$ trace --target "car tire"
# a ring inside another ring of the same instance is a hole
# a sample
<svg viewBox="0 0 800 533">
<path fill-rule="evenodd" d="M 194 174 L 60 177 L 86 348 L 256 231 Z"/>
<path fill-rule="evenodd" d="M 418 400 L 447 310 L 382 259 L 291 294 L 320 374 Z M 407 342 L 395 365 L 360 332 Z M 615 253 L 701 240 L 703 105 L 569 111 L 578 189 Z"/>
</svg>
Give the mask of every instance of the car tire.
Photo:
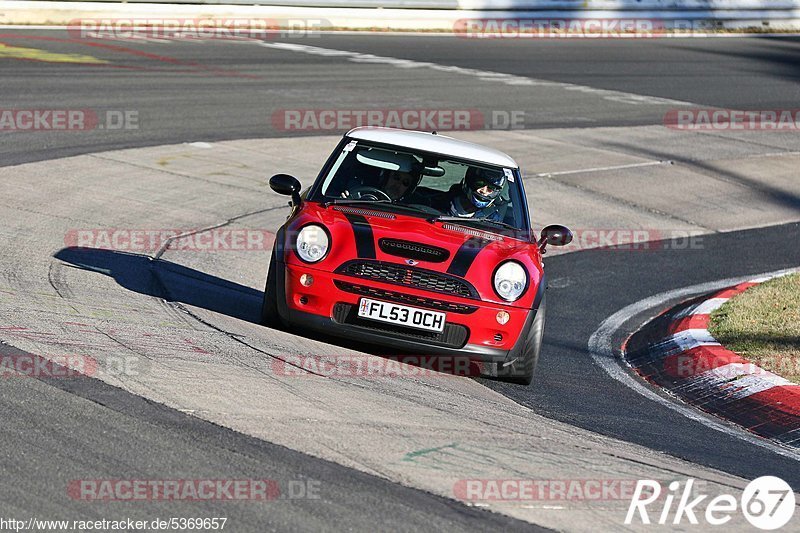
<svg viewBox="0 0 800 533">
<path fill-rule="evenodd" d="M 277 299 L 279 296 L 277 293 L 277 263 L 275 250 L 273 249 L 269 265 L 262 306 L 260 324 L 274 329 L 282 329 L 284 325 L 278 312 Z"/>
<path fill-rule="evenodd" d="M 530 329 L 528 333 L 526 342 L 519 356 L 514 363 L 503 369 L 498 369 L 498 379 L 502 381 L 528 386 L 532 383 L 533 377 L 538 360 L 542 342 L 546 312 L 545 297 L 543 296 Z"/>
</svg>

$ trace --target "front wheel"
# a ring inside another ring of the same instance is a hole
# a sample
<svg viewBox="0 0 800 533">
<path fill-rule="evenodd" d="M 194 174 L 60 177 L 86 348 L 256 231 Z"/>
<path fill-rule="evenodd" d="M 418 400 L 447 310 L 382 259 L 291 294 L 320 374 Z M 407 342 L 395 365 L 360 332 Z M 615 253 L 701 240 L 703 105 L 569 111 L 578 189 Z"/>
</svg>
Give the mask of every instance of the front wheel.
<svg viewBox="0 0 800 533">
<path fill-rule="evenodd" d="M 262 306 L 260 324 L 274 329 L 283 327 L 282 321 L 278 312 L 277 303 L 278 294 L 277 293 L 277 268 L 276 251 L 273 249 L 269 265 Z"/>
<path fill-rule="evenodd" d="M 527 333 L 527 338 L 520 355 L 513 363 L 504 368 L 498 368 L 498 379 L 502 381 L 523 385 L 530 385 L 533 379 L 534 372 L 537 364 L 541 347 L 545 320 L 545 297 L 543 296 L 530 329 Z"/>
</svg>

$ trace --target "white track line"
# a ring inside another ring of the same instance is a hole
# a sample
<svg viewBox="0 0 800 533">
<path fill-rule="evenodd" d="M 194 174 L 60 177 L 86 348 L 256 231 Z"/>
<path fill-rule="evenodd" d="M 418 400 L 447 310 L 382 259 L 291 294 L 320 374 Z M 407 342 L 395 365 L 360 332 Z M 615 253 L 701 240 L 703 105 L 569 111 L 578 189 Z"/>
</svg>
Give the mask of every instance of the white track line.
<svg viewBox="0 0 800 533">
<path fill-rule="evenodd" d="M 653 166 L 668 165 L 672 164 L 674 162 L 667 160 L 660 160 L 656 161 L 650 161 L 646 162 L 602 167 L 595 167 L 582 169 L 534 174 L 537 177 L 548 177 L 568 175 L 584 173 L 598 172 L 614 170 L 618 170 L 636 168 Z"/>
<path fill-rule="evenodd" d="M 580 85 L 532 78 L 504 73 L 426 62 L 334 49 L 291 43 L 278 43 L 260 42 L 261 46 L 273 49 L 303 53 L 314 55 L 333 57 L 343 57 L 352 62 L 361 63 L 382 64 L 404 69 L 422 68 L 474 77 L 484 81 L 500 83 L 513 86 L 531 86 L 557 88 L 567 91 L 572 91 L 591 94 L 610 101 L 634 105 L 644 104 L 657 105 L 686 106 L 696 106 L 697 104 L 681 101 L 650 96 L 645 96 L 619 91 L 602 89 Z"/>
<path fill-rule="evenodd" d="M 588 342 L 588 348 L 593 360 L 610 376 L 639 394 L 709 428 L 768 450 L 782 456 L 800 461 L 800 452 L 783 447 L 768 440 L 750 434 L 746 430 L 725 424 L 713 417 L 682 403 L 678 403 L 658 394 L 637 380 L 621 366 L 621 360 L 614 355 L 612 343 L 613 336 L 629 319 L 647 310 L 660 307 L 670 300 L 725 288 L 743 282 L 752 280 L 753 276 L 743 276 L 695 285 L 658 294 L 630 305 L 618 311 L 603 321 L 600 326 L 591 336 Z M 772 276 L 786 274 L 799 271 L 793 268 L 763 274 L 762 276 Z"/>
</svg>

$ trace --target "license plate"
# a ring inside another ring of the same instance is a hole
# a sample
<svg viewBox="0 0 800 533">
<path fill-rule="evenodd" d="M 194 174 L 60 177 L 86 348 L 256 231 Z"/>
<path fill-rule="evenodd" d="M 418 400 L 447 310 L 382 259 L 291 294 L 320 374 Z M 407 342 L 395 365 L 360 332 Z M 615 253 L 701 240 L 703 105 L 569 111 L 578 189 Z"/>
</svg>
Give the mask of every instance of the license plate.
<svg viewBox="0 0 800 533">
<path fill-rule="evenodd" d="M 444 328 L 446 313 L 422 309 L 386 302 L 363 298 L 359 302 L 358 316 L 365 318 L 429 331 L 442 332 Z"/>
</svg>

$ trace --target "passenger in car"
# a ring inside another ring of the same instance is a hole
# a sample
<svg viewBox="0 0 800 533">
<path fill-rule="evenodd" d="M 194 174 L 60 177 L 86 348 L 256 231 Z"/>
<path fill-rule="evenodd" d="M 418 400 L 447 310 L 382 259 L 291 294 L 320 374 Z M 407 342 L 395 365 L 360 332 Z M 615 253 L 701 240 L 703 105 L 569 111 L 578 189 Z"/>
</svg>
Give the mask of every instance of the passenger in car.
<svg viewBox="0 0 800 533">
<path fill-rule="evenodd" d="M 435 198 L 432 205 L 444 214 L 458 217 L 486 219 L 503 222 L 509 204 L 500 196 L 506 184 L 506 177 L 502 171 L 486 169 L 477 167 L 469 167 L 462 182 L 452 185 L 448 191 Z"/>
</svg>

